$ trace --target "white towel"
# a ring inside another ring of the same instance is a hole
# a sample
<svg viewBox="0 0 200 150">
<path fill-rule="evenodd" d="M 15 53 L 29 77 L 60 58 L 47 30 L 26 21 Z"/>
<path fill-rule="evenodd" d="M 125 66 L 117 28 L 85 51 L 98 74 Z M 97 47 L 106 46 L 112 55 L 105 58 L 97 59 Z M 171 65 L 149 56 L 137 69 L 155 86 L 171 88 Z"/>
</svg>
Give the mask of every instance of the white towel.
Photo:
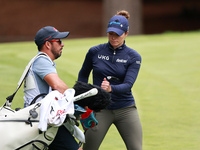
<svg viewBox="0 0 200 150">
<path fill-rule="evenodd" d="M 38 127 L 41 131 L 45 131 L 47 130 L 47 126 L 50 125 L 54 127 L 57 127 L 62 125 L 66 117 L 66 114 L 74 114 L 74 105 L 73 100 L 75 92 L 75 90 L 73 89 L 68 89 L 63 93 L 65 94 L 62 94 L 56 90 L 55 90 L 51 92 L 43 99 L 42 100 L 40 110 L 40 121 Z"/>
</svg>

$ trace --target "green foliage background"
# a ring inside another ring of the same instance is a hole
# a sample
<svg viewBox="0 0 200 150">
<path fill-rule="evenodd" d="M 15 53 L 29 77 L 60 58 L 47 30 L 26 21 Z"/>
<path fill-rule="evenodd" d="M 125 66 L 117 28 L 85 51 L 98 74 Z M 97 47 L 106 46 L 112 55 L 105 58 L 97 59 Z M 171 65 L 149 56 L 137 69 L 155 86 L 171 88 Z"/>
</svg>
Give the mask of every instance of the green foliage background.
<svg viewBox="0 0 200 150">
<path fill-rule="evenodd" d="M 140 53 L 142 57 L 142 64 L 140 72 L 136 82 L 133 87 L 133 93 L 135 97 L 143 129 L 143 146 L 144 150 L 200 150 L 200 121 L 199 117 L 200 113 L 199 109 L 200 105 L 200 48 L 200 31 L 194 32 L 180 32 L 151 35 L 129 36 L 126 39 L 126 44 Z M 36 55 L 37 49 L 34 42 L 18 42 L 16 43 L 4 43 L 0 44 L 0 96 L 1 94 L 0 105 L 3 105 L 6 100 L 6 97 L 12 94 L 15 90 L 22 73 L 31 58 Z M 102 36 L 101 38 L 67 39 L 63 41 L 65 45 L 63 52 L 62 57 L 55 61 L 57 65 L 57 70 L 60 78 L 66 82 L 69 87 L 72 87 L 77 79 L 78 73 L 84 59 L 86 53 L 90 47 L 98 44 L 107 42 L 107 38 Z M 122 140 L 115 127 L 113 125 L 109 131 L 102 144 L 100 150 L 114 149 L 119 150 L 126 149 Z M 14 99 L 12 106 L 12 108 L 23 107 L 23 89 L 21 88 Z"/>
</svg>

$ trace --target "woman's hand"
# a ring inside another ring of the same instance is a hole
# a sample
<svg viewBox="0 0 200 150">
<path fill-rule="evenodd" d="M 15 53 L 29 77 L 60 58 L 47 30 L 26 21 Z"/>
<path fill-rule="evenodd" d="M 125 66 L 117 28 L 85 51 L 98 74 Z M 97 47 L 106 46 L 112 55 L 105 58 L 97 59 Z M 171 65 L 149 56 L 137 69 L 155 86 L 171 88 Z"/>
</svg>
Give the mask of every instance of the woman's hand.
<svg viewBox="0 0 200 150">
<path fill-rule="evenodd" d="M 110 84 L 106 79 L 105 77 L 101 84 L 101 88 L 108 92 L 111 92 L 112 90 Z"/>
</svg>

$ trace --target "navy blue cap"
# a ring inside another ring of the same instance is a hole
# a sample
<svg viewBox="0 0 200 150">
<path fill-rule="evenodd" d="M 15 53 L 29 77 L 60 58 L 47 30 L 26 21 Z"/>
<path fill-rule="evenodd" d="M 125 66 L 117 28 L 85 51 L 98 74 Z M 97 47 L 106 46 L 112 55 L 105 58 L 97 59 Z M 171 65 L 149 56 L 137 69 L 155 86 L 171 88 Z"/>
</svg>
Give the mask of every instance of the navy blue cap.
<svg viewBox="0 0 200 150">
<path fill-rule="evenodd" d="M 60 32 L 55 28 L 51 26 L 47 26 L 42 28 L 36 33 L 35 39 L 34 40 L 37 46 L 39 46 L 43 44 L 47 41 L 49 41 L 53 39 L 61 39 L 66 38 L 69 34 L 69 32 Z"/>
<path fill-rule="evenodd" d="M 129 23 L 128 21 L 124 16 L 120 15 L 116 15 L 114 16 L 110 19 L 110 20 L 108 24 L 107 30 L 107 34 L 109 32 L 114 32 L 118 34 L 120 37 L 124 32 L 128 31 L 129 27 Z"/>
</svg>

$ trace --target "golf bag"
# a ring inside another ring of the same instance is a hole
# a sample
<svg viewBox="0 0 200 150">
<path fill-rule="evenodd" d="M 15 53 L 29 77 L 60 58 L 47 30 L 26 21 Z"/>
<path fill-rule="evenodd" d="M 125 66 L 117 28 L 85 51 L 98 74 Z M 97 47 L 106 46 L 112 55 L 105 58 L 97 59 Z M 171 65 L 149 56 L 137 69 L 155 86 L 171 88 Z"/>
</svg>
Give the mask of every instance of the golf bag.
<svg viewBox="0 0 200 150">
<path fill-rule="evenodd" d="M 38 129 L 39 119 L 39 115 L 32 117 L 30 114 L 31 109 L 36 111 L 34 113 L 40 114 L 40 109 L 38 108 L 42 105 L 41 104 L 40 102 L 25 108 L 18 111 L 13 110 L 9 107 L 5 106 L 0 108 L 0 130 L 2 138 L 1 139 L 0 149 L 12 150 L 17 149 L 15 150 L 22 149 L 26 150 L 33 149 L 34 146 L 37 149 L 46 150 L 48 146 L 49 143 L 51 143 L 55 136 L 58 128 L 54 127 L 50 127 L 47 131 L 43 132 Z"/>
<path fill-rule="evenodd" d="M 1 140 L 0 149 L 12 150 L 15 149 L 23 149 L 27 150 L 35 148 L 35 149 L 39 149 L 43 150 L 47 149 L 48 145 L 52 142 L 57 132 L 59 126 L 60 126 L 65 122 L 66 118 L 71 118 L 67 115 L 73 116 L 74 112 L 74 103 L 73 105 L 74 97 L 74 93 L 75 93 L 74 89 L 69 89 L 65 91 L 64 96 L 57 91 L 53 91 L 48 94 L 45 98 L 38 102 L 20 110 L 16 111 L 7 106 L 0 107 L 0 132 L 2 136 Z M 82 134 L 76 127 L 76 133 Z M 73 127 L 76 124 L 68 124 Z M 82 138 L 84 143 L 83 136 Z"/>
<path fill-rule="evenodd" d="M 99 87 L 90 84 L 79 82 L 77 82 L 72 89 L 67 89 L 63 95 L 57 91 L 52 91 L 40 101 L 20 110 L 16 111 L 10 108 L 10 102 L 8 107 L 6 102 L 0 109 L 0 132 L 2 135 L 0 149 L 13 150 L 13 149 L 20 150 L 34 150 L 32 149 L 44 150 L 48 149 L 48 145 L 52 142 L 56 135 L 59 126 L 63 125 L 80 141 L 84 143 L 85 141 L 83 132 L 77 127 L 79 123 L 78 123 L 77 119 L 80 119 L 80 115 L 86 112 L 86 110 L 80 108 L 87 106 L 93 110 L 98 111 L 108 106 L 111 102 L 110 98 L 110 94 L 106 92 Z M 78 109 L 76 108 L 78 103 L 82 106 Z"/>
</svg>

